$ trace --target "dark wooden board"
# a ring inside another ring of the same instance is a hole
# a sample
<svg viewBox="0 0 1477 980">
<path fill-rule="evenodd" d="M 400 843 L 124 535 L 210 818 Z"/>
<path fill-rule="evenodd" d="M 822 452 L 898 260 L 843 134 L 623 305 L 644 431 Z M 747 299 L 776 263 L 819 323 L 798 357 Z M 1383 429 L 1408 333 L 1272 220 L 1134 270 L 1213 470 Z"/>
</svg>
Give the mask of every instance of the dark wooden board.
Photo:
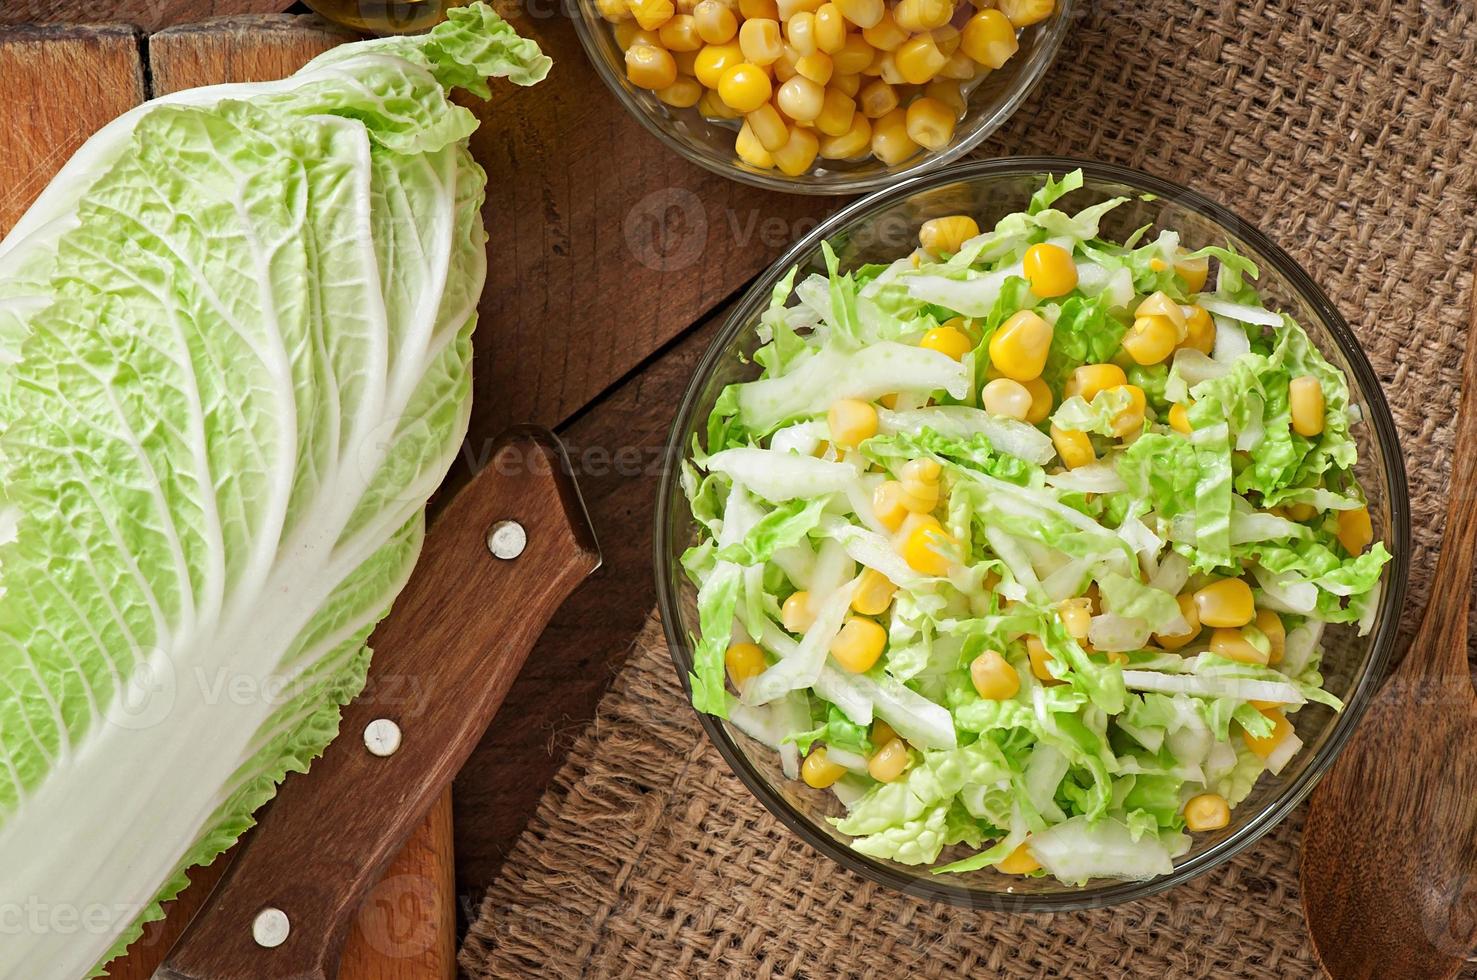
<svg viewBox="0 0 1477 980">
<path fill-rule="evenodd" d="M 4 97 L 4 142 L 0 154 L 0 229 L 9 229 L 60 167 L 93 132 L 145 98 L 145 80 L 138 33 L 123 24 L 80 28 L 25 27 L 0 30 L 0 84 Z"/>
<path fill-rule="evenodd" d="M 191 22 L 219 15 L 277 13 L 293 5 L 294 0 L 112 0 L 108 2 L 93 0 L 5 0 L 0 5 L 0 26 L 31 24 L 83 24 L 103 22 L 129 24 L 145 31 L 154 31 L 176 24 Z"/>
</svg>

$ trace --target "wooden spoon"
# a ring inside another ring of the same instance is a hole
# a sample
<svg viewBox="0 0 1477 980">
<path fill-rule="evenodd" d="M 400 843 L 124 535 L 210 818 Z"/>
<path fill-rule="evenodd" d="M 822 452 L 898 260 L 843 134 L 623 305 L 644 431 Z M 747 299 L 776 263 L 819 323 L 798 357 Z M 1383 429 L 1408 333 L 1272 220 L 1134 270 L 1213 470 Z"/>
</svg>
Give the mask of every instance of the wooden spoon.
<svg viewBox="0 0 1477 980">
<path fill-rule="evenodd" d="M 1425 616 L 1400 665 L 1378 693 L 1354 737 L 1314 793 L 1305 831 L 1301 864 L 1302 902 L 1319 960 L 1335 978 L 1441 978 L 1454 976 L 1477 945 L 1477 700 L 1468 666 L 1468 622 L 1477 552 L 1477 284 L 1473 286 L 1473 327 L 1467 336 L 1445 534 Z M 1432 391 L 1430 405 L 1434 411 L 1447 400 L 1447 393 Z"/>
</svg>

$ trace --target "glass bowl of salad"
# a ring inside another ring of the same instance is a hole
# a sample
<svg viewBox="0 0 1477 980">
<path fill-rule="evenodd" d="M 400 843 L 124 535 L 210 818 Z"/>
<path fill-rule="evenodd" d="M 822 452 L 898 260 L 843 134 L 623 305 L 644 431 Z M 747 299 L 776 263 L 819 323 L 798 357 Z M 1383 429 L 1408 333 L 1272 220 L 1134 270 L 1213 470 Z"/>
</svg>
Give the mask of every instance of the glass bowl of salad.
<svg viewBox="0 0 1477 980">
<path fill-rule="evenodd" d="M 1394 643 L 1407 578 L 1408 500 L 1399 444 L 1379 383 L 1350 329 L 1311 277 L 1280 248 L 1230 211 L 1183 187 L 1117 166 L 1046 158 L 985 160 L 912 180 L 848 206 L 798 242 L 750 289 L 702 360 L 676 415 L 658 505 L 655 551 L 659 602 L 674 663 L 714 746 L 767 808 L 817 850 L 869 879 L 912 894 L 974 907 L 1055 912 L 1138 899 L 1208 870 L 1259 839 L 1308 794 L 1357 723 Z"/>
<path fill-rule="evenodd" d="M 1075 0 L 1006 0 L 981 4 L 965 0 L 705 0 L 572 0 L 574 24 L 591 64 L 622 105 L 665 145 L 719 175 L 768 189 L 817 194 L 854 194 L 878 189 L 960 158 L 1001 126 L 1033 90 L 1053 60 L 1070 25 Z"/>
</svg>

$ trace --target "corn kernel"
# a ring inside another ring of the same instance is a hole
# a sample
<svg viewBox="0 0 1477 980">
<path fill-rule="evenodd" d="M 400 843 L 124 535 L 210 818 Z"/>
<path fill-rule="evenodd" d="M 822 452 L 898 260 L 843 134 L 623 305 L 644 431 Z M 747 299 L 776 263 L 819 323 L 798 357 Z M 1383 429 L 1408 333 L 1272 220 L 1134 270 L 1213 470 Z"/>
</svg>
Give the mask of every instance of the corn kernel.
<svg viewBox="0 0 1477 980">
<path fill-rule="evenodd" d="M 1284 509 L 1289 519 L 1298 522 L 1307 522 L 1319 514 L 1317 508 L 1307 503 L 1297 502 L 1287 504 Z"/>
<path fill-rule="evenodd" d="M 1090 402 L 1101 392 L 1127 384 L 1127 377 L 1122 368 L 1115 364 L 1104 363 L 1102 364 L 1085 364 L 1075 369 L 1064 387 L 1064 396 L 1069 398 L 1077 395 Z"/>
<path fill-rule="evenodd" d="M 928 31 L 941 52 L 948 58 L 958 52 L 962 37 L 962 32 L 950 23 L 945 24 Z"/>
<path fill-rule="evenodd" d="M 855 449 L 859 444 L 877 433 L 878 417 L 875 408 L 867 402 L 856 399 L 844 398 L 832 402 L 827 417 L 830 438 L 833 443 L 844 449 Z"/>
<path fill-rule="evenodd" d="M 944 531 L 937 519 L 927 515 L 914 514 L 905 520 L 899 531 L 902 539 L 899 548 L 900 554 L 911 567 L 925 575 L 940 577 L 946 575 L 952 564 L 951 554 L 957 543 Z"/>
<path fill-rule="evenodd" d="M 1181 615 L 1187 624 L 1186 632 L 1175 634 L 1155 634 L 1154 638 L 1161 648 L 1170 651 L 1179 650 L 1194 640 L 1202 630 L 1194 595 L 1190 593 L 1183 593 L 1176 598 Z"/>
<path fill-rule="evenodd" d="M 986 383 L 981 392 L 982 406 L 988 414 L 1022 420 L 1026 420 L 1030 415 L 1034 400 L 1031 392 L 1023 383 L 1004 377 L 994 379 Z"/>
<path fill-rule="evenodd" d="M 693 77 L 679 76 L 673 84 L 665 88 L 657 90 L 655 94 L 663 103 L 678 108 L 689 108 L 697 104 L 703 93 L 703 88 Z"/>
<path fill-rule="evenodd" d="M 673 52 L 682 51 L 699 51 L 703 45 L 703 41 L 696 31 L 695 21 L 692 15 L 678 14 L 662 25 L 659 31 L 659 38 L 662 46 Z"/>
<path fill-rule="evenodd" d="M 1086 639 L 1089 633 L 1091 616 L 1091 601 L 1085 598 L 1075 598 L 1062 601 L 1057 606 L 1058 614 L 1068 634 L 1077 640 Z"/>
<path fill-rule="evenodd" d="M 672 0 L 629 0 L 629 5 L 634 18 L 642 29 L 655 31 L 675 15 L 676 11 Z"/>
<path fill-rule="evenodd" d="M 796 75 L 781 85 L 776 96 L 776 104 L 783 113 L 794 121 L 807 124 L 816 120 L 824 107 L 824 88 L 815 82 L 800 75 Z"/>
<path fill-rule="evenodd" d="M 1209 647 L 1211 653 L 1232 660 L 1243 663 L 1265 665 L 1269 662 L 1269 656 L 1252 643 L 1241 630 L 1226 628 L 1217 628 L 1212 631 Z"/>
<path fill-rule="evenodd" d="M 891 603 L 897 586 L 883 574 L 872 568 L 866 568 L 861 574 L 859 584 L 852 601 L 852 609 L 859 614 L 870 616 L 881 615 Z"/>
<path fill-rule="evenodd" d="M 835 4 L 846 19 L 861 29 L 871 28 L 881 21 L 886 11 L 885 0 L 834 0 Z"/>
<path fill-rule="evenodd" d="M 1135 432 L 1141 431 L 1146 417 L 1147 405 L 1146 394 L 1141 387 L 1134 385 L 1123 385 L 1109 390 L 1126 392 L 1129 397 L 1128 405 L 1114 416 L 1112 422 L 1114 435 L 1120 438 L 1124 438 Z"/>
<path fill-rule="evenodd" d="M 1289 394 L 1292 425 L 1293 430 L 1304 437 L 1313 438 L 1323 433 L 1325 421 L 1325 398 L 1318 379 L 1310 375 L 1305 375 L 1293 379 L 1289 384 Z"/>
<path fill-rule="evenodd" d="M 712 45 L 726 44 L 733 40 L 738 30 L 738 22 L 732 9 L 721 0 L 701 0 L 694 9 L 693 17 L 697 33 L 705 43 Z"/>
<path fill-rule="evenodd" d="M 760 66 L 767 66 L 778 60 L 783 51 L 783 41 L 777 20 L 767 19 L 745 20 L 739 29 L 738 38 L 742 56 L 749 63 Z"/>
<path fill-rule="evenodd" d="M 1371 517 L 1367 506 L 1353 509 L 1340 511 L 1337 516 L 1337 537 L 1343 549 L 1352 556 L 1357 556 L 1363 553 L 1373 540 L 1373 531 Z"/>
<path fill-rule="evenodd" d="M 1032 635 L 1026 637 L 1026 644 L 1032 675 L 1048 685 L 1060 683 L 1059 679 L 1048 670 L 1048 664 L 1054 659 L 1043 643 L 1038 637 Z"/>
<path fill-rule="evenodd" d="M 879 485 L 873 494 L 872 506 L 874 514 L 879 522 L 888 530 L 893 532 L 897 531 L 910 511 L 904 503 L 905 492 L 901 483 L 894 480 L 888 480 Z"/>
<path fill-rule="evenodd" d="M 858 98 L 858 105 L 864 115 L 872 120 L 886 115 L 897 108 L 898 100 L 894 88 L 880 79 L 869 83 L 861 89 Z"/>
<path fill-rule="evenodd" d="M 677 68 L 671 54 L 662 48 L 647 44 L 633 44 L 625 53 L 627 77 L 633 84 L 647 89 L 658 90 L 664 89 L 674 84 L 677 78 Z"/>
<path fill-rule="evenodd" d="M 1255 614 L 1253 593 L 1247 583 L 1240 579 L 1228 578 L 1213 582 L 1195 592 L 1194 596 L 1200 623 L 1215 628 L 1227 627 L 1231 628 L 1240 627 L 1252 622 Z"/>
<path fill-rule="evenodd" d="M 841 49 L 845 42 L 847 30 L 846 20 L 834 2 L 828 2 L 822 4 L 815 12 L 815 38 L 817 49 L 825 54 L 833 54 Z"/>
<path fill-rule="evenodd" d="M 959 39 L 960 45 L 951 55 L 939 73 L 939 78 L 960 81 L 968 81 L 974 79 L 978 74 L 989 72 L 968 56 L 962 48 L 962 32 Z"/>
<path fill-rule="evenodd" d="M 1122 348 L 1140 365 L 1149 365 L 1161 363 L 1171 355 L 1180 338 L 1173 324 L 1165 317 L 1156 315 L 1137 318 L 1122 340 Z"/>
<path fill-rule="evenodd" d="M 799 74 L 795 69 L 795 64 L 800 56 L 787 43 L 782 46 L 781 56 L 768 67 L 777 82 L 784 83 Z"/>
<path fill-rule="evenodd" d="M 735 151 L 740 160 L 756 168 L 765 169 L 773 167 L 774 163 L 773 158 L 769 150 L 765 148 L 755 135 L 747 119 L 742 125 L 735 141 Z"/>
<path fill-rule="evenodd" d="M 721 76 L 718 88 L 719 95 L 728 106 L 741 113 L 747 113 L 767 104 L 772 92 L 770 79 L 762 69 L 745 61 L 729 67 Z"/>
<path fill-rule="evenodd" d="M 1015 670 L 997 650 L 987 650 L 973 659 L 970 665 L 971 680 L 975 689 L 981 698 L 988 700 L 1006 700 L 1014 697 L 1020 690 L 1020 679 Z"/>
<path fill-rule="evenodd" d="M 852 673 L 863 673 L 870 669 L 880 657 L 888 637 L 882 626 L 870 619 L 852 616 L 848 618 L 830 645 L 830 654 L 842 668 Z"/>
<path fill-rule="evenodd" d="M 740 114 L 723 102 L 715 89 L 706 89 L 702 95 L 696 108 L 699 114 L 710 120 L 724 120 L 740 118 Z"/>
<path fill-rule="evenodd" d="M 805 633 L 815 621 L 815 614 L 811 606 L 809 593 L 803 590 L 792 593 L 781 606 L 781 625 L 791 633 Z"/>
<path fill-rule="evenodd" d="M 1187 331 L 1187 321 L 1183 310 L 1172 298 L 1162 291 L 1158 291 L 1145 298 L 1135 310 L 1135 317 L 1163 316 L 1171 323 L 1176 332 L 1178 342 L 1186 339 Z"/>
<path fill-rule="evenodd" d="M 934 100 L 946 106 L 956 120 L 964 115 L 966 107 L 965 98 L 957 82 L 949 79 L 939 78 L 927 84 L 924 90 L 924 96 Z"/>
<path fill-rule="evenodd" d="M 1031 406 L 1026 417 L 1026 421 L 1033 425 L 1038 425 L 1046 420 L 1054 406 L 1054 396 L 1048 385 L 1040 377 L 1022 382 L 1032 397 Z"/>
<path fill-rule="evenodd" d="M 973 349 L 973 345 L 968 336 L 954 326 L 942 325 L 926 332 L 919 342 L 920 347 L 943 354 L 958 362 Z"/>
<path fill-rule="evenodd" d="M 824 87 L 831 79 L 833 72 L 833 64 L 830 56 L 823 52 L 817 50 L 815 53 L 798 58 L 795 63 L 796 74 L 804 77 Z"/>
<path fill-rule="evenodd" d="M 934 459 L 925 457 L 908 461 L 902 468 L 900 474 L 905 485 L 909 483 L 922 484 L 935 484 L 942 476 L 942 466 Z"/>
<path fill-rule="evenodd" d="M 1261 713 L 1273 721 L 1275 730 L 1266 738 L 1256 738 L 1244 730 L 1242 732 L 1243 739 L 1250 750 L 1261 759 L 1267 759 L 1294 729 L 1279 709 L 1262 709 Z"/>
<path fill-rule="evenodd" d="M 894 55 L 897 70 L 903 81 L 909 84 L 922 85 L 933 79 L 947 61 L 947 56 L 942 53 L 931 36 L 926 33 L 912 37 L 897 48 Z"/>
<path fill-rule="evenodd" d="M 1023 842 L 995 866 L 997 870 L 1005 874 L 1018 875 L 1028 875 L 1040 870 L 1041 866 L 1029 851 L 1027 843 Z"/>
<path fill-rule="evenodd" d="M 644 44 L 660 48 L 662 44 L 658 33 L 642 29 L 635 20 L 627 20 L 616 25 L 613 30 L 613 35 L 618 47 L 623 51 L 629 50 L 633 46 L 637 44 Z"/>
<path fill-rule="evenodd" d="M 947 24 L 952 14 L 952 4 L 944 0 L 898 0 L 893 11 L 893 16 L 899 27 L 911 33 L 925 32 Z"/>
<path fill-rule="evenodd" d="M 764 19 L 779 21 L 779 14 L 776 0 L 738 0 L 739 15 L 745 20 Z"/>
<path fill-rule="evenodd" d="M 825 789 L 830 787 L 848 772 L 846 768 L 829 760 L 824 746 L 818 746 L 807 755 L 801 766 L 801 775 L 804 782 L 809 786 L 816 789 Z"/>
<path fill-rule="evenodd" d="M 1076 288 L 1078 277 L 1076 266 L 1069 251 L 1057 245 L 1049 243 L 1039 243 L 1028 248 L 1023 259 L 1024 275 L 1036 295 L 1043 298 L 1050 298 L 1064 295 Z"/>
<path fill-rule="evenodd" d="M 906 126 L 909 137 L 915 142 L 929 150 L 941 150 L 949 144 L 954 134 L 956 119 L 953 111 L 943 103 L 926 96 L 920 96 L 910 103 L 906 111 Z"/>
<path fill-rule="evenodd" d="M 724 44 L 708 44 L 697 53 L 693 73 L 700 82 L 710 89 L 716 89 L 724 72 L 729 68 L 744 61 L 741 50 L 737 42 Z M 706 2 L 716 2 L 716 0 L 706 0 Z"/>
<path fill-rule="evenodd" d="M 1095 462 L 1096 456 L 1090 439 L 1086 433 L 1074 430 L 1064 430 L 1052 425 L 1050 434 L 1057 452 L 1064 465 L 1071 470 Z"/>
<path fill-rule="evenodd" d="M 786 41 L 794 48 L 798 55 L 803 56 L 816 53 L 818 49 L 815 33 L 815 15 L 808 11 L 795 14 L 785 25 Z"/>
<path fill-rule="evenodd" d="M 672 51 L 680 76 L 695 77 L 695 67 L 698 51 Z"/>
<path fill-rule="evenodd" d="M 867 737 L 874 751 L 881 748 L 898 736 L 894 729 L 884 720 L 876 717 L 871 726 Z"/>
<path fill-rule="evenodd" d="M 895 166 L 914 156 L 920 148 L 907 132 L 905 111 L 900 108 L 895 108 L 873 122 L 871 144 L 873 155 L 887 166 Z"/>
<path fill-rule="evenodd" d="M 1201 832 L 1222 829 L 1228 825 L 1230 816 L 1229 804 L 1224 797 L 1214 793 L 1204 793 L 1196 796 L 1187 801 L 1183 810 L 1186 826 L 1190 831 Z"/>
<path fill-rule="evenodd" d="M 906 746 L 901 739 L 894 737 L 883 745 L 868 761 L 868 773 L 879 782 L 891 782 L 900 777 L 907 768 L 911 760 Z"/>
<path fill-rule="evenodd" d="M 632 19 L 631 10 L 624 0 L 595 0 L 596 6 L 603 19 L 613 24 L 619 24 Z"/>
<path fill-rule="evenodd" d="M 857 75 L 870 65 L 875 55 L 875 51 L 860 34 L 848 34 L 840 48 L 831 52 L 834 70 L 839 75 Z"/>
<path fill-rule="evenodd" d="M 1169 424 L 1173 429 L 1186 435 L 1193 434 L 1193 428 L 1188 413 L 1187 407 L 1181 403 L 1176 403 L 1169 408 L 1168 417 Z"/>
<path fill-rule="evenodd" d="M 884 13 L 874 25 L 863 29 L 861 36 L 874 48 L 880 51 L 893 51 L 908 39 L 908 33 L 897 25 L 892 15 L 884 9 Z"/>
<path fill-rule="evenodd" d="M 1200 306 L 1196 305 L 1191 307 L 1186 319 L 1186 334 L 1181 346 L 1209 355 L 1213 352 L 1216 334 L 1215 324 L 1209 312 Z"/>
<path fill-rule="evenodd" d="M 835 73 L 828 87 L 849 97 L 854 101 L 861 87 L 862 77 L 858 74 L 843 74 Z"/>
<path fill-rule="evenodd" d="M 1005 14 L 995 9 L 984 9 L 973 15 L 966 23 L 962 31 L 961 48 L 971 59 L 991 69 L 999 69 L 1018 51 L 1018 43 L 1014 28 Z"/>
<path fill-rule="evenodd" d="M 763 654 L 759 647 L 752 643 L 738 643 L 730 646 L 725 655 L 725 666 L 736 688 L 741 691 L 747 682 L 764 671 L 767 665 Z"/>
<path fill-rule="evenodd" d="M 1274 666 L 1280 664 L 1285 654 L 1286 644 L 1286 633 L 1285 626 L 1276 611 L 1264 609 L 1258 611 L 1253 624 L 1267 637 L 1270 648 L 1268 664 Z"/>
<path fill-rule="evenodd" d="M 843 160 L 855 158 L 866 153 L 870 146 L 872 133 L 870 122 L 862 112 L 855 112 L 850 127 L 845 134 L 824 139 L 820 142 L 819 152 L 822 157 L 831 160 Z"/>
<path fill-rule="evenodd" d="M 1053 326 L 1032 311 L 1020 310 L 1002 323 L 991 337 L 988 349 L 991 363 L 1003 376 L 1022 382 L 1039 377 L 1045 365 L 1053 337 Z"/>
<path fill-rule="evenodd" d="M 766 104 L 746 114 L 745 120 L 755 138 L 764 149 L 771 153 L 785 145 L 789 138 L 789 129 L 778 111 L 770 104 Z"/>
<path fill-rule="evenodd" d="M 908 84 L 897 66 L 895 51 L 883 51 L 878 53 L 873 65 L 869 66 L 869 72 L 875 74 L 890 85 L 901 87 Z"/>
<path fill-rule="evenodd" d="M 815 121 L 815 128 L 824 135 L 830 137 L 843 135 L 850 130 L 855 111 L 855 102 L 848 96 L 834 88 L 828 87 L 825 92 L 822 111 Z"/>
<path fill-rule="evenodd" d="M 1183 255 L 1175 259 L 1174 268 L 1177 274 L 1184 281 L 1187 293 L 1197 293 L 1203 290 L 1208 278 L 1209 261 L 1207 257 L 1190 258 Z"/>
</svg>

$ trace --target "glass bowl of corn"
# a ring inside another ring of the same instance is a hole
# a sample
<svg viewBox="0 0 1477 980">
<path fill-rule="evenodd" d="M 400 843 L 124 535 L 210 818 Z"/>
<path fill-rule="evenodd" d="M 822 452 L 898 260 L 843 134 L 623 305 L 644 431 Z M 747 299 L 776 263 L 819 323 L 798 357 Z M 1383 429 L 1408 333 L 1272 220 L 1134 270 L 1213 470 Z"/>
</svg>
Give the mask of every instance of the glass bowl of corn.
<svg viewBox="0 0 1477 980">
<path fill-rule="evenodd" d="M 577 33 L 594 67 L 618 99 L 661 141 L 695 163 L 730 178 L 770 189 L 821 194 L 850 194 L 874 190 L 957 159 L 998 129 L 1032 90 L 1053 60 L 1071 21 L 1074 0 L 572 0 Z"/>
<path fill-rule="evenodd" d="M 1372 530 L 1393 552 L 1370 631 L 1363 636 L 1352 626 L 1331 626 L 1323 633 L 1323 686 L 1344 703 L 1342 712 L 1311 704 L 1288 719 L 1304 747 L 1277 773 L 1265 772 L 1220 828 L 1195 834 L 1190 850 L 1174 860 L 1172 872 L 1142 881 L 1094 879 L 1079 888 L 1047 877 L 1025 877 L 984 869 L 945 875 L 859 853 L 828 820 L 846 812 L 834 794 L 785 777 L 779 754 L 714 715 L 697 713 L 707 735 L 736 774 L 772 814 L 815 850 L 868 880 L 926 899 L 997 911 L 1054 912 L 1131 902 L 1203 874 L 1240 852 L 1280 822 L 1312 789 L 1352 733 L 1378 684 L 1397 635 L 1409 564 L 1409 501 L 1397 434 L 1377 378 L 1344 319 L 1306 271 L 1261 232 L 1224 208 L 1176 184 L 1117 166 L 1053 158 L 1006 158 L 958 164 L 896 185 L 844 207 L 795 244 L 750 286 L 701 360 L 676 412 L 658 496 L 654 555 L 659 607 L 673 663 L 684 683 L 693 669 L 693 638 L 701 634 L 696 592 L 679 559 L 701 535 L 682 488 L 681 464 L 692 446 L 706 439 L 706 422 L 727 386 L 757 377 L 758 326 L 777 284 L 796 267 L 796 281 L 828 269 L 822 243 L 829 244 L 843 274 L 870 263 L 887 264 L 928 244 L 952 216 L 966 216 L 981 229 L 1025 207 L 1045 174 L 1084 173 L 1083 187 L 1071 194 L 1071 212 L 1120 196 L 1130 200 L 1109 213 L 1101 227 L 1105 240 L 1121 241 L 1138 229 L 1150 241 L 1162 230 L 1175 231 L 1187 249 L 1210 244 L 1233 248 L 1261 269 L 1256 285 L 1267 306 L 1293 315 L 1325 357 L 1349 378 L 1351 404 L 1361 422 L 1351 427 L 1360 458 L 1355 471 L 1368 496 Z"/>
</svg>

